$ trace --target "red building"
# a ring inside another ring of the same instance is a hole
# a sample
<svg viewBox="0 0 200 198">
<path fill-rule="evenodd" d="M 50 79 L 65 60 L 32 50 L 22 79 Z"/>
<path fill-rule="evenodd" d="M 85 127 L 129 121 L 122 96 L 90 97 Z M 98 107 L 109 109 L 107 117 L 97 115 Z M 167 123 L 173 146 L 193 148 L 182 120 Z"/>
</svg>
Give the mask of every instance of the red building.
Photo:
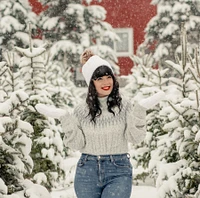
<svg viewBox="0 0 200 198">
<path fill-rule="evenodd" d="M 93 0 L 93 4 L 100 5 L 104 7 L 107 12 L 107 16 L 106 21 L 111 24 L 120 38 L 121 38 L 122 42 L 118 42 L 113 44 L 113 46 L 117 54 L 119 62 L 120 70 L 120 75 L 125 75 L 129 74 L 134 62 L 128 56 L 135 53 L 139 45 L 143 42 L 144 38 L 144 30 L 147 24 L 152 17 L 156 15 L 156 7 L 150 4 L 152 0 L 102 0 L 99 4 L 98 0 Z M 33 11 L 37 13 L 41 12 L 44 9 L 38 1 L 39 0 L 29 0 L 33 7 Z"/>
<path fill-rule="evenodd" d="M 34 11 L 37 15 L 38 14 L 44 10 L 46 8 L 44 7 L 43 7 L 41 3 L 37 0 L 29 0 L 30 3 L 32 7 L 33 13 Z"/>
<path fill-rule="evenodd" d="M 107 13 L 106 22 L 110 23 L 120 37 L 122 41 L 121 43 L 116 43 L 114 48 L 116 50 L 119 62 L 120 70 L 121 75 L 126 75 L 130 73 L 130 69 L 132 68 L 133 64 L 132 60 L 128 56 L 135 53 L 139 45 L 143 42 L 144 38 L 144 30 L 147 24 L 152 17 L 156 15 L 156 7 L 150 4 L 152 0 L 104 0 L 100 3 L 96 0 L 96 4 L 98 4 L 102 6 L 106 9 Z"/>
</svg>

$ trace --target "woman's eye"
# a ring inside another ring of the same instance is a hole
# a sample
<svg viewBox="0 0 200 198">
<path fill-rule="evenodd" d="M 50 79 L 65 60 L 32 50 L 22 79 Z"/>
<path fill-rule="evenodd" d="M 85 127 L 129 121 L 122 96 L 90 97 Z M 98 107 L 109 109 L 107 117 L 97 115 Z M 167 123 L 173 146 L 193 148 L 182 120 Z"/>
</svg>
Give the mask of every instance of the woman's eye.
<svg viewBox="0 0 200 198">
<path fill-rule="evenodd" d="M 102 80 L 102 78 L 100 77 L 96 79 L 97 81 Z"/>
<path fill-rule="evenodd" d="M 110 75 L 106 77 L 111 78 L 113 77 Z"/>
</svg>

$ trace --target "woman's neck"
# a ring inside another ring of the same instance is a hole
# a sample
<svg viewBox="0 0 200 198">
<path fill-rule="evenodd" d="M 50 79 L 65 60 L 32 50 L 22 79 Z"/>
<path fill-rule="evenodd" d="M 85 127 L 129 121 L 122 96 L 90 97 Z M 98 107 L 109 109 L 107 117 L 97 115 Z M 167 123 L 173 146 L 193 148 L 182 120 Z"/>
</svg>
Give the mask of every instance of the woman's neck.
<svg viewBox="0 0 200 198">
<path fill-rule="evenodd" d="M 107 109 L 107 102 L 108 96 L 104 96 L 106 97 L 98 97 L 98 99 L 100 103 L 101 108 L 103 109 Z"/>
</svg>

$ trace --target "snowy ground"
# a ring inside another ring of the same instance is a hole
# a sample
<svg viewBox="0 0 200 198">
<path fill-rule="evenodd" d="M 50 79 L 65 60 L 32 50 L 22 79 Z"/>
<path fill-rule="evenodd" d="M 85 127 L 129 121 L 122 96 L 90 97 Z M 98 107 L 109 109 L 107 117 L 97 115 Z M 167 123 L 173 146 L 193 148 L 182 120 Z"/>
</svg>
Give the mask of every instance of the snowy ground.
<svg viewBox="0 0 200 198">
<path fill-rule="evenodd" d="M 156 198 L 156 189 L 154 187 L 148 186 L 133 186 L 132 193 L 132 194 L 131 198 Z M 71 188 L 64 190 L 57 191 L 53 191 L 51 194 L 52 198 L 76 198 L 76 196 L 75 196 L 73 188 L 71 186 Z"/>
</svg>

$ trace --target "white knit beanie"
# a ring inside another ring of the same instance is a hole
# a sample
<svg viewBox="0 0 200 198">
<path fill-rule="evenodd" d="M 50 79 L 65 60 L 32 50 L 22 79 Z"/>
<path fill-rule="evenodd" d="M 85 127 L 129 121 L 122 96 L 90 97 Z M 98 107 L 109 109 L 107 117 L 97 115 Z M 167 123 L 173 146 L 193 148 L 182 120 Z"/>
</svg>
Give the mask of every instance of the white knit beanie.
<svg viewBox="0 0 200 198">
<path fill-rule="evenodd" d="M 106 66 L 110 68 L 113 73 L 113 70 L 110 64 L 105 60 L 96 55 L 94 55 L 90 57 L 87 61 L 82 67 L 82 73 L 88 86 L 89 86 L 92 76 L 94 72 L 98 67 L 102 66 Z"/>
</svg>

